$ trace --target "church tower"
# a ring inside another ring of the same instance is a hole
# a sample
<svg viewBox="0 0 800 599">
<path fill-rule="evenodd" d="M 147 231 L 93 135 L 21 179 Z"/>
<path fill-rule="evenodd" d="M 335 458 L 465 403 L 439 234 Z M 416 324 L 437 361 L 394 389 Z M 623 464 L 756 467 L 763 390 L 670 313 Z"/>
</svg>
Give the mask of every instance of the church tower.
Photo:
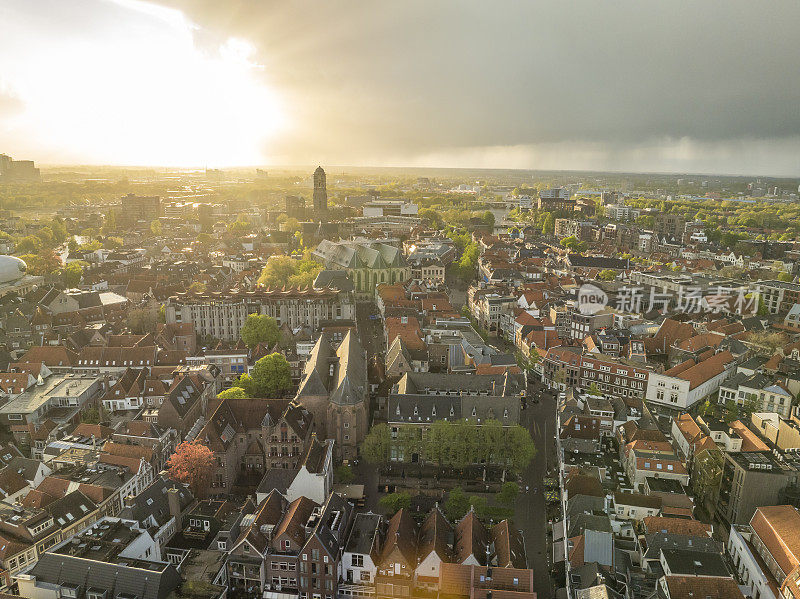
<svg viewBox="0 0 800 599">
<path fill-rule="evenodd" d="M 326 175 L 321 166 L 318 166 L 313 175 L 313 183 L 314 187 L 313 192 L 313 203 L 314 211 L 327 211 L 328 207 L 327 202 Z"/>
</svg>

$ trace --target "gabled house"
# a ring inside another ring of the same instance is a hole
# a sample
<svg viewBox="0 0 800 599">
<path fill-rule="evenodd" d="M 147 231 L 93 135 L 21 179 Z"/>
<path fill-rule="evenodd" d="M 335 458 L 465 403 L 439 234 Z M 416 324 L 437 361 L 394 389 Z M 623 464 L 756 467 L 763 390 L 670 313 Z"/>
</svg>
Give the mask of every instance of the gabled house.
<svg viewBox="0 0 800 599">
<path fill-rule="evenodd" d="M 378 557 L 377 564 L 378 570 L 375 587 L 378 596 L 409 596 L 414 585 L 414 576 L 418 560 L 418 533 L 417 526 L 408 510 L 404 508 L 395 513 L 389 522 L 383 547 Z"/>
</svg>

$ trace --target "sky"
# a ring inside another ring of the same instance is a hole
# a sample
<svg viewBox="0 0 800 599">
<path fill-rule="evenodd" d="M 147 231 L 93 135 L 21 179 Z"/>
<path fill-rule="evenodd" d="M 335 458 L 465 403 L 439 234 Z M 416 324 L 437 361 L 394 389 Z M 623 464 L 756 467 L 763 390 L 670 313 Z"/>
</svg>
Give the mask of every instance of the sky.
<svg viewBox="0 0 800 599">
<path fill-rule="evenodd" d="M 302 165 L 414 166 L 678 172 L 785 176 L 800 176 L 800 45 L 797 41 L 800 5 L 796 0 L 649 1 L 645 0 L 491 0 L 337 0 L 332 2 L 281 0 L 4 0 L 0 4 L 0 152 L 45 163 L 189 166 Z"/>
</svg>

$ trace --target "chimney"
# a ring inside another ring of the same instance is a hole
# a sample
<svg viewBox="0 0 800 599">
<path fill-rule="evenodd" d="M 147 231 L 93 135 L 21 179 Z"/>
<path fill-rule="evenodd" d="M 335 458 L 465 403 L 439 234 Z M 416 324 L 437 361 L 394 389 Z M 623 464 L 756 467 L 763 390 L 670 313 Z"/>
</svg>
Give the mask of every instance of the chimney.
<svg viewBox="0 0 800 599">
<path fill-rule="evenodd" d="M 167 491 L 167 496 L 170 514 L 174 517 L 178 523 L 180 523 L 181 515 L 181 509 L 180 502 L 178 494 L 178 489 L 174 488 L 169 488 Z"/>
</svg>

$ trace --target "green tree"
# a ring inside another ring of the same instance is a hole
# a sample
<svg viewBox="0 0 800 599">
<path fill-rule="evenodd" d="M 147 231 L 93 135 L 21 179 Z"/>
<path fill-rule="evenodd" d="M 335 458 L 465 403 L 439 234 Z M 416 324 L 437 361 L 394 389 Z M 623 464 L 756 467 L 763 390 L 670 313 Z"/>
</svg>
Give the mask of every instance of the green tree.
<svg viewBox="0 0 800 599">
<path fill-rule="evenodd" d="M 42 241 L 42 244 L 49 247 L 53 244 L 53 237 L 52 230 L 48 227 L 43 227 L 34 234 Z"/>
<path fill-rule="evenodd" d="M 599 274 L 599 278 L 605 281 L 611 281 L 615 279 L 617 275 L 616 271 L 609 269 L 603 269 Z"/>
<path fill-rule="evenodd" d="M 791 274 L 787 272 L 780 272 L 777 277 L 779 281 L 788 282 L 792 282 L 793 278 Z"/>
<path fill-rule="evenodd" d="M 220 392 L 217 396 L 218 399 L 246 399 L 250 397 L 243 388 L 234 386 L 224 390 Z"/>
<path fill-rule="evenodd" d="M 475 512 L 479 519 L 483 519 L 487 517 L 488 511 L 488 501 L 486 497 L 473 495 L 469 497 L 469 502 L 470 506 Z"/>
<path fill-rule="evenodd" d="M 240 237 L 246 235 L 250 233 L 252 229 L 252 224 L 242 215 L 240 215 L 236 222 L 231 223 L 227 226 L 228 232 L 235 236 Z"/>
<path fill-rule="evenodd" d="M 73 288 L 78 286 L 81 282 L 83 271 L 83 267 L 81 261 L 73 262 L 66 265 L 62 271 L 62 276 L 64 283 L 67 288 Z"/>
<path fill-rule="evenodd" d="M 548 212 L 545 217 L 542 226 L 542 235 L 553 235 L 555 232 L 555 218 L 553 214 Z"/>
<path fill-rule="evenodd" d="M 282 230 L 293 234 L 296 232 L 301 232 L 302 228 L 298 220 L 294 218 L 287 218 L 281 227 Z"/>
<path fill-rule="evenodd" d="M 728 424 L 734 421 L 739 419 L 740 410 L 739 405 L 735 402 L 731 400 L 725 403 L 724 411 L 724 415 L 723 419 Z"/>
<path fill-rule="evenodd" d="M 477 445 L 475 459 L 476 463 L 490 464 L 495 463 L 495 453 L 502 442 L 504 434 L 502 424 L 495 419 L 488 419 L 482 426 L 474 427 L 477 433 Z"/>
<path fill-rule="evenodd" d="M 519 473 L 529 464 L 536 454 L 536 448 L 528 430 L 518 425 L 512 425 L 504 430 L 504 439 L 498 451 L 501 462 L 514 472 Z"/>
<path fill-rule="evenodd" d="M 15 245 L 15 251 L 21 254 L 37 252 L 42 245 L 40 238 L 33 235 L 29 235 L 18 240 Z"/>
<path fill-rule="evenodd" d="M 95 404 L 81 412 L 81 422 L 89 424 L 98 424 L 105 421 L 107 417 L 107 413 L 104 407 L 100 404 Z"/>
<path fill-rule="evenodd" d="M 412 461 L 419 460 L 420 454 L 423 448 L 422 433 L 421 428 L 413 426 L 400 427 L 396 444 L 399 451 L 404 457 L 404 461 Z"/>
<path fill-rule="evenodd" d="M 713 514 L 719 492 L 722 478 L 724 459 L 722 452 L 716 448 L 702 450 L 695 458 L 692 463 L 691 484 L 698 503 L 708 512 Z"/>
<path fill-rule="evenodd" d="M 254 397 L 256 394 L 256 387 L 255 383 L 252 378 L 249 374 L 241 374 L 235 382 L 233 386 L 243 389 L 248 397 Z"/>
<path fill-rule="evenodd" d="M 297 261 L 295 274 L 289 277 L 287 286 L 301 288 L 312 287 L 315 280 L 320 271 L 324 269 L 323 265 L 317 262 L 307 254 L 302 260 Z"/>
<path fill-rule="evenodd" d="M 406 509 L 410 508 L 411 502 L 411 498 L 409 494 L 404 492 L 398 493 L 391 493 L 380 498 L 379 505 L 386 511 L 389 518 L 401 509 Z"/>
<path fill-rule="evenodd" d="M 492 212 L 487 210 L 487 211 L 483 213 L 482 217 L 481 217 L 485 225 L 492 229 L 495 224 L 495 217 Z"/>
<path fill-rule="evenodd" d="M 290 389 L 292 385 L 291 380 L 291 372 L 289 364 L 286 359 L 282 354 L 276 352 L 263 357 L 258 360 L 253 367 L 251 376 L 253 380 L 256 392 L 259 397 L 273 397 L 282 394 Z"/>
<path fill-rule="evenodd" d="M 391 444 L 391 440 L 388 425 L 383 422 L 372 427 L 362 443 L 361 448 L 361 454 L 368 463 L 376 465 L 383 465 L 389 462 Z"/>
<path fill-rule="evenodd" d="M 429 227 L 436 229 L 440 229 L 442 221 L 441 217 L 437 211 L 430 208 L 426 208 L 421 210 L 420 210 L 418 215 L 420 219 L 421 219 L 427 223 Z"/>
<path fill-rule="evenodd" d="M 572 235 L 565 238 L 561 239 L 560 243 L 564 248 L 575 251 L 578 251 L 580 244 L 576 236 Z"/>
<path fill-rule="evenodd" d="M 760 411 L 762 407 L 762 404 L 757 394 L 752 393 L 747 395 L 740 409 L 740 418 L 749 418 L 752 413 Z"/>
<path fill-rule="evenodd" d="M 335 469 L 334 474 L 334 479 L 337 483 L 344 484 L 350 484 L 355 478 L 355 474 L 350 466 L 342 464 Z"/>
<path fill-rule="evenodd" d="M 765 317 L 769 316 L 769 310 L 764 301 L 762 297 L 759 296 L 758 300 L 757 315 L 760 316 Z"/>
<path fill-rule="evenodd" d="M 602 393 L 597 384 L 593 382 L 588 388 L 586 392 L 590 395 L 602 397 Z"/>
<path fill-rule="evenodd" d="M 151 233 L 156 236 L 161 236 L 163 232 L 163 228 L 162 224 L 160 220 L 156 219 L 151 222 L 150 229 Z"/>
<path fill-rule="evenodd" d="M 288 256 L 273 256 L 269 258 L 258 280 L 260 285 L 274 288 L 288 286 L 304 287 L 312 284 L 318 273 L 322 270 L 323 266 L 314 260 L 309 252 L 299 261 Z"/>
<path fill-rule="evenodd" d="M 40 253 L 34 254 L 24 254 L 19 257 L 27 264 L 27 270 L 28 274 L 39 275 L 47 275 L 58 271 L 62 266 L 61 259 L 51 250 L 43 249 Z"/>
<path fill-rule="evenodd" d="M 714 410 L 712 405 L 710 399 L 706 399 L 703 403 L 699 409 L 699 414 L 702 416 L 713 416 Z"/>
<path fill-rule="evenodd" d="M 497 495 L 497 498 L 499 502 L 509 506 L 513 504 L 519 494 L 519 486 L 516 482 L 510 481 L 506 481 L 503 485 Z"/>
<path fill-rule="evenodd" d="M 436 420 L 430 426 L 425 436 L 425 455 L 427 460 L 436 464 L 441 467 L 448 461 L 449 449 L 452 439 L 452 428 L 447 420 Z"/>
<path fill-rule="evenodd" d="M 452 522 L 459 521 L 469 511 L 470 505 L 470 498 L 464 492 L 461 487 L 454 487 L 448 494 L 443 506 L 443 510 L 446 517 Z"/>
<path fill-rule="evenodd" d="M 276 320 L 266 315 L 259 315 L 254 313 L 248 315 L 245 322 L 240 331 L 241 340 L 251 349 L 260 343 L 264 343 L 269 347 L 273 347 L 280 339 L 281 335 Z"/>
<path fill-rule="evenodd" d="M 59 218 L 54 218 L 51 223 L 50 228 L 52 233 L 53 241 L 59 244 L 64 242 L 68 238 L 68 233 L 65 225 L 63 221 Z"/>
<path fill-rule="evenodd" d="M 478 246 L 473 242 L 469 242 L 465 248 L 457 265 L 459 276 L 468 281 L 469 281 L 475 278 L 477 265 L 480 252 Z"/>
</svg>

